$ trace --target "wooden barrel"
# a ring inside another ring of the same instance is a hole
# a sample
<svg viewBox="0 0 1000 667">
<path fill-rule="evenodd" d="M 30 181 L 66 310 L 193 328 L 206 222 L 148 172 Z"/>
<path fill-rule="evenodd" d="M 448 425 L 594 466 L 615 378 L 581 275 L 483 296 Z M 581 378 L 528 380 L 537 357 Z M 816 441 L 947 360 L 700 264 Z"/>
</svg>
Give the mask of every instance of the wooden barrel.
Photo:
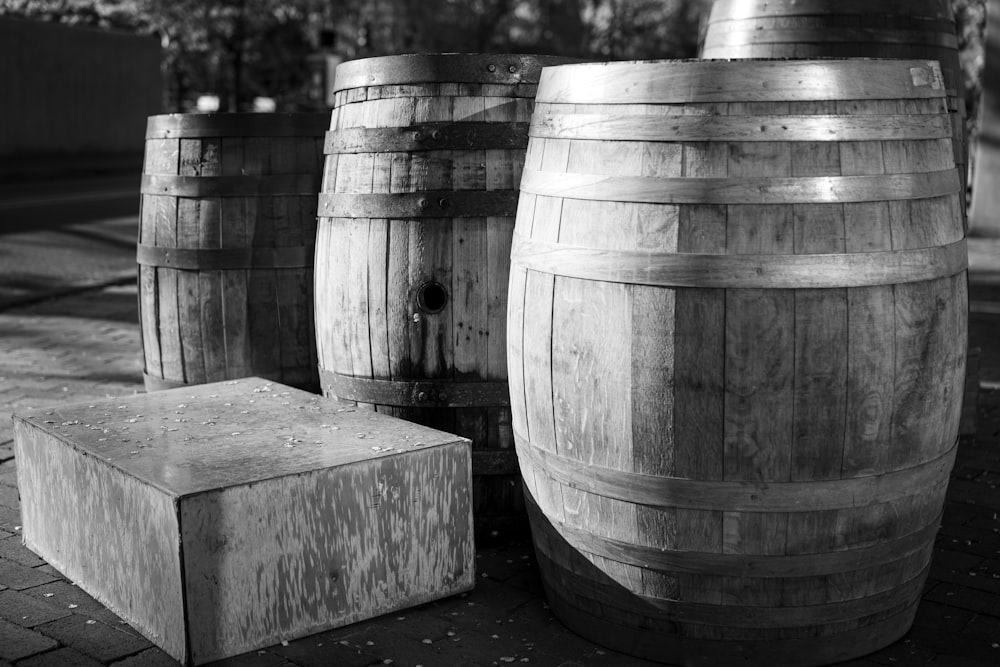
<svg viewBox="0 0 1000 667">
<path fill-rule="evenodd" d="M 701 54 L 702 58 L 799 58 L 844 57 L 928 59 L 939 61 L 948 91 L 948 101 L 953 123 L 955 160 L 963 180 L 963 203 L 967 164 L 966 116 L 963 75 L 959 55 L 954 16 L 950 0 L 714 0 L 708 17 Z"/>
<path fill-rule="evenodd" d="M 511 433 L 504 334 L 510 246 L 533 99 L 542 64 L 569 60 L 519 55 L 428 54 L 369 58 L 337 66 L 333 115 L 327 139 L 317 246 L 316 285 L 316 327 L 323 393 L 473 439 L 474 511 L 478 536 L 528 529 Z"/>
<path fill-rule="evenodd" d="M 514 435 L 544 584 L 554 612 L 572 629 L 607 646 L 647 658 L 683 665 L 820 665 L 844 660 L 886 646 L 908 630 L 921 595 L 956 448 L 965 364 L 967 258 L 944 87 L 936 61 L 765 60 L 626 62 L 546 68 L 542 75 L 531 125 L 512 251 L 507 340 Z"/>
<path fill-rule="evenodd" d="M 257 375 L 305 389 L 318 390 L 312 304 L 312 274 L 317 198 L 322 167 L 322 139 L 328 115 L 319 113 L 289 114 L 176 114 L 153 116 L 148 119 L 141 191 L 141 216 L 137 255 L 140 288 L 139 307 L 147 391 Z"/>
</svg>

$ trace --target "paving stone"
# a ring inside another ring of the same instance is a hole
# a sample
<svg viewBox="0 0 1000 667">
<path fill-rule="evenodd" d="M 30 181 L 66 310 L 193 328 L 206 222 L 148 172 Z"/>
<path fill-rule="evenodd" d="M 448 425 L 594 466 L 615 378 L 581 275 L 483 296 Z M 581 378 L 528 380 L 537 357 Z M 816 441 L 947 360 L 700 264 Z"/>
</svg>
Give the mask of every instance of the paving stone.
<svg viewBox="0 0 1000 667">
<path fill-rule="evenodd" d="M 922 649 L 936 654 L 989 662 L 1000 665 L 1000 638 L 982 639 L 964 633 L 958 636 L 943 631 L 921 628 L 919 634 L 914 636 L 914 641 L 918 642 Z"/>
<path fill-rule="evenodd" d="M 534 568 L 534 554 L 530 543 L 517 543 L 504 548 L 493 549 L 477 554 L 477 577 L 487 577 L 501 582 L 515 576 L 521 575 L 525 570 Z"/>
<path fill-rule="evenodd" d="M 941 655 L 929 664 L 933 667 L 996 667 L 997 662 L 989 661 L 984 661 L 949 655 Z M 843 667 L 839 665 L 836 667 Z"/>
<path fill-rule="evenodd" d="M 1000 616 L 1000 598 L 985 591 L 975 589 L 950 582 L 942 582 L 936 586 L 925 595 L 924 599 L 959 608 L 995 616 Z"/>
<path fill-rule="evenodd" d="M 426 639 L 433 641 L 447 639 L 449 631 L 453 637 L 457 629 L 453 620 L 441 616 L 435 613 L 433 609 L 427 608 L 407 614 L 405 610 L 381 618 L 381 624 L 385 629 L 383 634 L 404 637 L 419 643 Z"/>
<path fill-rule="evenodd" d="M 28 567 L 6 559 L 0 559 L 0 583 L 16 590 L 22 590 L 55 581 L 57 578 L 37 568 Z"/>
<path fill-rule="evenodd" d="M 935 549 L 931 565 L 931 569 L 932 577 L 935 571 L 966 572 L 971 571 L 977 566 L 985 560 L 985 558 L 976 554 L 971 554 L 958 550 L 949 549 L 946 543 L 941 547 Z"/>
<path fill-rule="evenodd" d="M 991 490 L 988 484 L 982 482 L 951 478 L 949 484 L 946 497 L 949 501 L 969 503 L 975 505 L 979 505 L 983 503 L 995 489 Z"/>
<path fill-rule="evenodd" d="M 864 657 L 873 662 L 883 665 L 887 665 L 911 667 L 921 667 L 928 664 L 937 657 L 937 653 L 911 639 L 912 629 L 904 638 L 883 649 Z M 925 630 L 921 629 L 918 636 L 922 636 Z"/>
<path fill-rule="evenodd" d="M 378 646 L 360 646 L 347 640 L 335 640 L 322 633 L 320 635 L 289 642 L 287 646 L 277 646 L 272 648 L 274 658 L 288 661 L 301 667 L 326 667 L 332 665 L 347 667 L 365 667 L 373 665 L 383 665 L 386 658 L 394 661 L 388 664 L 400 667 L 417 663 L 399 657 L 399 662 L 388 656 L 382 641 Z M 439 661 L 437 664 L 446 664 Z"/>
<path fill-rule="evenodd" d="M 132 633 L 126 632 L 93 619 L 89 619 L 81 615 L 73 614 L 69 616 L 36 627 L 37 630 L 65 645 L 72 647 L 102 662 L 117 660 L 138 653 L 151 647 L 149 641 Z"/>
<path fill-rule="evenodd" d="M 996 563 L 977 554 L 969 554 L 951 551 L 941 550 L 935 552 L 935 557 L 930 570 L 930 577 L 940 581 L 945 581 L 993 593 L 1000 595 L 1000 575 L 993 577 L 996 572 L 995 567 L 990 567 L 990 562 Z M 948 558 L 937 558 L 948 554 Z"/>
<path fill-rule="evenodd" d="M 27 657 L 55 648 L 58 644 L 55 640 L 31 629 L 24 628 L 0 619 L 0 659 L 14 661 Z"/>
<path fill-rule="evenodd" d="M 0 559 L 8 559 L 12 561 L 28 567 L 36 567 L 45 564 L 45 561 L 24 546 L 20 535 L 11 535 L 0 540 Z"/>
<path fill-rule="evenodd" d="M 122 660 L 111 663 L 111 667 L 177 667 L 178 662 L 159 649 L 154 647 L 141 652 L 133 656 L 130 656 Z M 217 665 L 220 663 L 213 663 Z"/>
<path fill-rule="evenodd" d="M 18 667 L 100 667 L 101 663 L 69 647 L 63 647 L 55 650 L 40 654 L 18 662 Z"/>
<path fill-rule="evenodd" d="M 0 485 L 0 505 L 20 512 L 20 499 L 18 489 L 14 486 L 4 485 Z"/>
<path fill-rule="evenodd" d="M 65 576 L 51 565 L 47 563 L 43 564 L 43 565 L 32 568 L 38 571 L 46 574 L 57 580 L 67 580 Z"/>
<path fill-rule="evenodd" d="M 995 616 L 983 615 L 976 615 L 966 627 L 962 629 L 961 634 L 992 642 L 1000 642 L 1000 618 Z"/>
<path fill-rule="evenodd" d="M 38 599 L 19 591 L 11 590 L 0 591 L 0 617 L 18 625 L 29 628 L 70 615 L 72 611 Z"/>
<path fill-rule="evenodd" d="M 941 545 L 952 550 L 957 550 L 990 558 L 1000 557 L 1000 542 L 997 538 L 997 534 L 990 531 L 985 531 L 962 525 L 945 524 L 940 528 L 938 540 Z"/>
<path fill-rule="evenodd" d="M 5 506 L 0 505 L 0 529 L 8 532 L 17 533 L 21 523 L 21 516 L 19 511 Z"/>
<path fill-rule="evenodd" d="M 993 533 L 1000 540 L 1000 520 L 998 520 L 998 513 L 994 512 L 990 517 L 980 517 L 973 519 L 965 524 L 965 528 L 982 530 L 985 533 Z"/>
<path fill-rule="evenodd" d="M 341 656 L 352 661 L 345 663 L 360 667 L 367 665 L 388 665 L 392 667 L 414 667 L 418 665 L 429 667 L 444 665 L 489 665 L 493 661 L 482 658 L 482 646 L 470 646 L 455 638 L 444 638 L 428 643 L 392 632 L 376 636 L 371 645 L 366 642 L 359 646 L 355 644 L 312 647 L 310 651 L 293 652 L 294 643 L 276 650 L 289 657 L 293 661 L 306 667 L 322 667 L 333 664 L 340 664 Z M 497 653 L 495 660 L 502 654 Z"/>
<path fill-rule="evenodd" d="M 950 632 L 958 633 L 970 623 L 976 616 L 975 612 L 930 601 L 924 598 L 920 604 L 914 622 L 914 627 L 925 627 L 935 629 L 940 629 Z"/>
<path fill-rule="evenodd" d="M 0 464 L 0 485 L 4 486 L 13 487 L 17 487 L 17 471 L 15 462 L 13 457 L 7 461 Z"/>
<path fill-rule="evenodd" d="M 237 656 L 206 664 L 211 667 L 284 667 L 290 664 L 287 659 L 268 650 L 260 650 L 248 652 Z M 324 664 L 340 667 L 340 663 L 332 661 Z M 136 665 L 136 667 L 145 667 L 145 665 Z"/>
<path fill-rule="evenodd" d="M 28 595 L 47 602 L 61 609 L 67 609 L 86 618 L 99 621 L 107 625 L 135 635 L 142 636 L 139 632 L 80 588 L 63 579 L 29 589 L 23 592 Z"/>
</svg>

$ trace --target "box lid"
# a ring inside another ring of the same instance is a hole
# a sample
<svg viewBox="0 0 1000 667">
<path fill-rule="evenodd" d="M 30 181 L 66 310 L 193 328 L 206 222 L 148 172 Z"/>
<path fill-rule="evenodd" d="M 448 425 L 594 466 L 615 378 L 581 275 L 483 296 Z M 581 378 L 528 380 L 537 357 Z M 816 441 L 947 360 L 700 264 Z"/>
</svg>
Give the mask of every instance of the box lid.
<svg viewBox="0 0 1000 667">
<path fill-rule="evenodd" d="M 246 378 L 107 400 L 50 407 L 25 415 L 15 415 L 13 419 L 27 422 L 85 453 L 98 457 L 136 478 L 178 497 L 220 488 L 359 462 L 378 457 L 399 455 L 426 448 L 470 441 L 464 438 L 326 398 L 260 378 Z"/>
</svg>

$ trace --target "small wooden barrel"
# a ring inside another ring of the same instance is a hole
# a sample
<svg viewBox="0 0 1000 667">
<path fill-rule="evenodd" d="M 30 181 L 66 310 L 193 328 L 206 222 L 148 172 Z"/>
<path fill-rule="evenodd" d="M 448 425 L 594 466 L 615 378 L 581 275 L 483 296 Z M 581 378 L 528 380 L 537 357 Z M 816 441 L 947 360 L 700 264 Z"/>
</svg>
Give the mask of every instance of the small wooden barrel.
<svg viewBox="0 0 1000 667">
<path fill-rule="evenodd" d="M 138 251 L 140 292 L 139 307 L 147 391 L 257 375 L 306 389 L 318 390 L 312 307 L 312 272 L 316 218 L 316 200 L 322 168 L 322 140 L 327 114 L 232 114 L 174 114 L 149 117 L 147 126 Z"/>
<path fill-rule="evenodd" d="M 533 116 L 513 243 L 507 338 L 514 434 L 544 583 L 555 614 L 580 634 L 627 653 L 683 665 L 820 665 L 845 660 L 889 644 L 908 630 L 920 599 L 956 448 L 965 367 L 967 257 L 944 86 L 934 61 L 767 60 L 616 63 L 554 67 L 543 71 Z"/>
<path fill-rule="evenodd" d="M 954 16 L 950 0 L 715 0 L 711 7 L 701 52 L 702 58 L 802 58 L 843 57 L 929 59 L 939 61 L 948 91 L 948 102 L 953 121 L 955 161 L 963 180 L 963 203 L 967 164 L 966 117 L 963 74 L 960 62 Z"/>
<path fill-rule="evenodd" d="M 378 57 L 344 63 L 336 68 L 336 92 L 320 201 L 316 273 L 316 327 L 322 392 L 472 439 L 476 529 L 479 536 L 527 525 L 511 432 L 504 335 L 510 246 L 533 99 L 542 64 L 570 61 L 536 56 L 447 54 Z"/>
</svg>

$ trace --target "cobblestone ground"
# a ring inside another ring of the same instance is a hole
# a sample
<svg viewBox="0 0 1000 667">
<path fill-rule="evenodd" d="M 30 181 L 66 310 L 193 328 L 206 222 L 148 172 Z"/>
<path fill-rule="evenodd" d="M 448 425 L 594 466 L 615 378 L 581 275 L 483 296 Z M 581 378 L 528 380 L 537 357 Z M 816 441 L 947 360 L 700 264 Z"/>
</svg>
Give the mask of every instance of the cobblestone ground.
<svg viewBox="0 0 1000 667">
<path fill-rule="evenodd" d="M 177 664 L 114 615 L 21 545 L 19 507 L 9 422 L 10 413 L 52 404 L 133 393 L 142 389 L 134 285 L 77 295 L 0 314 L 0 666 L 35 667 L 66 665 L 156 666 Z M 287 666 L 452 665 L 636 666 L 650 664 L 601 648 L 567 631 L 552 617 L 543 599 L 530 544 L 522 542 L 481 549 L 477 556 L 477 587 L 473 592 L 233 658 L 216 664 L 255 667 Z M 979 427 L 976 435 L 962 438 L 930 575 L 914 627 L 904 639 L 870 656 L 843 664 L 855 667 L 889 666 L 984 667 L 1000 664 L 1000 494 L 1000 389 L 984 389 L 979 396 Z M 987 388 L 1000 384 L 1000 297 L 996 285 L 974 285 L 972 299 L 981 306 L 971 316 L 971 344 L 982 349 L 980 363 Z"/>
</svg>

